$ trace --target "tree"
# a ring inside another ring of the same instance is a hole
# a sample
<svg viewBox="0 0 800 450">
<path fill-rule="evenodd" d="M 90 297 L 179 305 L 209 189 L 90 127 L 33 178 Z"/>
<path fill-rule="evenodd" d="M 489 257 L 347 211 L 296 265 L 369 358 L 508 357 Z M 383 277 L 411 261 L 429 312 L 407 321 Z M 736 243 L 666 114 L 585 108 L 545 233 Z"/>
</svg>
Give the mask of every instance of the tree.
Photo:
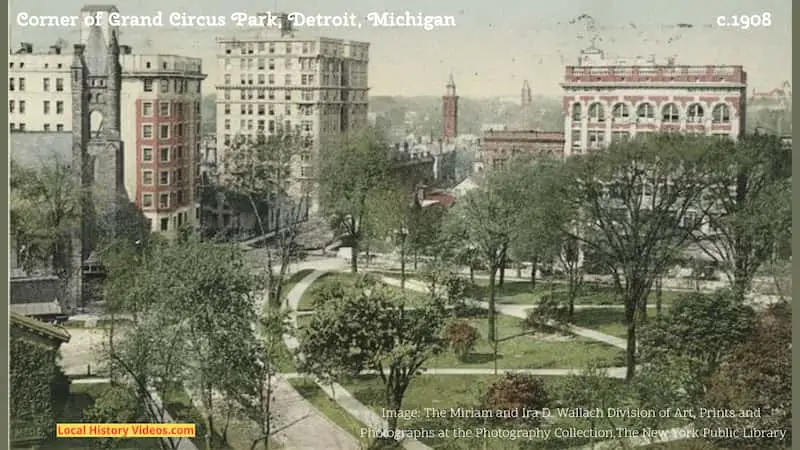
<svg viewBox="0 0 800 450">
<path fill-rule="evenodd" d="M 743 297 L 750 288 L 753 277 L 760 267 L 771 260 L 779 243 L 791 236 L 792 213 L 791 208 L 791 149 L 782 144 L 778 136 L 757 134 L 744 136 L 737 143 L 729 142 L 723 154 L 724 158 L 715 166 L 714 182 L 708 195 L 714 206 L 706 220 L 713 232 L 696 235 L 699 246 L 725 269 L 736 292 Z"/>
<path fill-rule="evenodd" d="M 93 423 L 135 423 L 141 419 L 143 410 L 141 401 L 131 389 L 123 385 L 109 385 L 95 401 L 91 407 L 84 411 L 84 415 L 88 422 Z M 93 441 L 95 448 L 104 450 L 118 448 L 127 442 L 117 438 L 100 438 Z"/>
<path fill-rule="evenodd" d="M 580 262 L 580 241 L 571 236 L 565 236 L 563 240 L 563 249 L 559 253 L 559 258 L 567 276 L 567 281 L 568 289 L 567 293 L 568 311 L 568 318 L 571 322 L 574 314 L 574 306 L 578 291 L 583 279 L 583 274 Z"/>
<path fill-rule="evenodd" d="M 383 191 L 392 178 L 390 149 L 384 138 L 374 130 L 365 129 L 358 132 L 348 134 L 330 144 L 320 156 L 319 182 L 320 205 L 324 214 L 329 217 L 334 228 L 342 232 L 352 248 L 351 268 L 354 273 L 358 271 L 358 256 L 361 244 L 365 236 L 363 226 L 380 205 L 370 199 Z"/>
<path fill-rule="evenodd" d="M 405 289 L 407 255 L 411 233 L 412 219 L 416 205 L 411 192 L 408 192 L 398 183 L 389 185 L 384 192 L 379 192 L 370 196 L 369 203 L 373 203 L 370 208 L 376 212 L 367 218 L 373 226 L 361 228 L 370 228 L 373 234 L 392 243 L 400 252 L 401 280 L 401 289 Z"/>
<path fill-rule="evenodd" d="M 259 232 L 263 236 L 273 232 L 272 240 L 264 248 L 265 254 L 267 290 L 269 304 L 276 308 L 280 307 L 285 276 L 298 244 L 298 238 L 302 232 L 307 215 L 311 192 L 310 183 L 300 178 L 299 170 L 301 165 L 310 160 L 311 150 L 308 139 L 299 132 L 286 129 L 280 124 L 271 135 L 259 135 L 255 143 L 241 136 L 236 139 L 232 148 L 226 152 L 222 183 L 234 193 L 246 197 L 257 220 Z M 266 214 L 260 204 L 269 205 Z M 276 246 L 274 255 L 271 242 Z"/>
<path fill-rule="evenodd" d="M 616 380 L 608 377 L 607 370 L 591 365 L 578 373 L 567 376 L 561 390 L 561 401 L 570 407 L 599 408 L 603 411 L 610 407 L 615 407 L 620 404 L 620 399 L 625 396 Z M 598 417 L 589 417 L 590 429 L 605 428 L 615 428 L 619 425 L 605 414 Z M 599 422 L 605 422 L 601 428 Z"/>
<path fill-rule="evenodd" d="M 448 323 L 444 330 L 445 339 L 457 358 L 463 362 L 473 349 L 480 337 L 478 330 L 468 322 L 464 320 L 453 320 Z"/>
<path fill-rule="evenodd" d="M 483 400 L 483 408 L 499 411 L 529 410 L 540 411 L 549 405 L 550 397 L 545 388 L 545 384 L 542 379 L 528 374 L 522 374 L 506 373 L 504 377 L 496 381 L 489 386 Z M 537 425 L 543 420 L 541 416 L 518 418 L 526 423 Z"/>
<path fill-rule="evenodd" d="M 710 294 L 692 293 L 678 298 L 672 305 L 667 315 L 659 321 L 645 327 L 640 337 L 640 352 L 642 362 L 661 367 L 680 367 L 684 369 L 685 389 L 693 401 L 698 402 L 703 396 L 710 377 L 733 346 L 744 339 L 750 334 L 754 324 L 754 312 L 750 307 L 741 303 L 731 291 L 723 290 Z"/>
<path fill-rule="evenodd" d="M 563 182 L 552 185 L 553 197 L 572 203 L 574 208 L 580 211 L 582 222 L 578 234 L 572 223 L 563 231 L 592 249 L 609 267 L 616 287 L 624 302 L 627 328 L 626 378 L 633 378 L 635 371 L 636 345 L 636 313 L 644 307 L 653 282 L 665 269 L 675 248 L 685 248 L 694 232 L 698 230 L 701 221 L 689 218 L 688 211 L 698 211 L 697 217 L 704 217 L 708 207 L 702 198 L 710 186 L 712 170 L 720 152 L 727 145 L 717 139 L 673 134 L 661 134 L 651 137 L 613 143 L 606 150 L 570 158 Z"/>
<path fill-rule="evenodd" d="M 388 428 L 392 431 L 397 429 L 397 411 L 401 409 L 403 399 L 410 382 L 423 368 L 424 363 L 442 350 L 441 332 L 446 318 L 446 312 L 441 302 L 433 298 L 426 301 L 417 309 L 410 311 L 405 308 L 405 298 L 383 285 L 369 278 L 361 278 L 342 287 L 336 298 L 321 304 L 309 324 L 302 332 L 299 351 L 303 355 L 299 371 L 317 376 L 324 380 L 335 380 L 357 375 L 368 370 L 376 371 L 385 385 L 384 401 L 388 410 L 395 412 L 388 420 Z"/>
</svg>

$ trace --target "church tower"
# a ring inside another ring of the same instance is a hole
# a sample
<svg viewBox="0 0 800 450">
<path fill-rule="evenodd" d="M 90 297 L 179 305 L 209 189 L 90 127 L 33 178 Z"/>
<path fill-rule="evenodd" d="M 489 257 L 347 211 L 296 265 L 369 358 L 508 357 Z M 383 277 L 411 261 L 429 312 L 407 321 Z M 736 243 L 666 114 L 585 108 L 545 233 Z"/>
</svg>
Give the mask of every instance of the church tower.
<svg viewBox="0 0 800 450">
<path fill-rule="evenodd" d="M 81 224 L 73 239 L 73 270 L 83 267 L 85 271 L 72 275 L 74 286 L 70 287 L 71 306 L 76 307 L 86 301 L 83 279 L 88 260 L 97 263 L 97 258 L 91 256 L 100 235 L 100 226 L 114 225 L 113 217 L 126 197 L 123 174 L 124 163 L 120 129 L 121 101 L 121 69 L 119 58 L 118 28 L 107 24 L 108 14 L 119 11 L 113 6 L 86 6 L 81 11 L 81 18 L 90 15 L 101 18 L 98 25 L 88 26 L 82 19 L 81 43 L 74 46 L 74 56 L 71 68 L 73 156 L 73 168 L 76 178 L 84 188 L 84 198 L 81 204 Z"/>
<path fill-rule="evenodd" d="M 529 84 L 527 80 L 524 80 L 523 85 L 521 91 L 521 99 L 522 121 L 521 128 L 526 129 L 531 126 L 530 122 L 531 118 L 530 116 L 532 104 L 532 92 Z"/>
<path fill-rule="evenodd" d="M 458 97 L 456 93 L 456 86 L 452 75 L 451 73 L 446 89 L 446 95 L 442 97 L 443 105 L 443 136 L 445 140 L 449 140 L 457 136 L 458 114 Z"/>
</svg>

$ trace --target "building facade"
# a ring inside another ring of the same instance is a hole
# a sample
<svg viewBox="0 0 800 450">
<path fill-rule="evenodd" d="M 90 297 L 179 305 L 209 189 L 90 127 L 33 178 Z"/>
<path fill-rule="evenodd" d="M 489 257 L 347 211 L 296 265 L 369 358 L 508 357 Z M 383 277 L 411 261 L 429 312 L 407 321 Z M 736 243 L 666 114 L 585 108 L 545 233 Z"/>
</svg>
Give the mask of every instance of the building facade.
<svg viewBox="0 0 800 450">
<path fill-rule="evenodd" d="M 443 123 L 443 137 L 448 141 L 454 139 L 458 134 L 458 97 L 456 91 L 456 86 L 452 75 L 451 73 L 446 89 L 446 95 L 442 97 Z"/>
<path fill-rule="evenodd" d="M 118 44 L 118 28 L 106 24 L 102 26 L 81 26 L 80 43 L 70 48 L 62 41 L 44 51 L 36 52 L 31 44 L 24 44 L 9 56 L 9 130 L 17 136 L 21 133 L 34 134 L 72 135 L 73 146 L 86 147 L 100 157 L 94 165 L 99 176 L 113 176 L 113 179 L 97 179 L 95 184 L 120 187 L 128 199 L 140 208 L 151 224 L 151 231 L 172 233 L 180 226 L 193 224 L 198 214 L 196 197 L 197 171 L 199 166 L 201 82 L 204 78 L 200 59 L 169 55 L 134 55 L 130 47 Z M 90 7 L 81 10 L 82 16 L 100 11 L 117 12 L 114 6 Z M 59 154 L 63 149 L 54 148 L 48 150 Z M 66 158 L 75 160 L 75 151 Z"/>
<path fill-rule="evenodd" d="M 316 152 L 324 139 L 367 125 L 369 44 L 332 38 L 305 36 L 295 30 L 284 14 L 280 29 L 266 28 L 230 37 L 217 38 L 219 72 L 221 79 L 216 82 L 217 102 L 217 134 L 218 164 L 223 172 L 225 155 L 237 138 L 256 143 L 259 136 L 268 136 L 282 130 L 302 135 L 310 152 Z M 305 157 L 296 169 L 295 178 L 312 180 L 310 157 Z"/>
<path fill-rule="evenodd" d="M 673 61 L 659 62 L 653 60 L 606 60 L 602 51 L 591 48 L 583 51 L 579 66 L 566 66 L 564 81 L 561 85 L 564 91 L 563 106 L 565 117 L 564 128 L 565 132 L 564 155 L 568 156 L 603 147 L 618 139 L 626 139 L 646 133 L 670 131 L 725 136 L 735 139 L 745 130 L 747 78 L 742 66 L 678 66 Z"/>
<path fill-rule="evenodd" d="M 546 157 L 559 158 L 563 157 L 565 139 L 564 133 L 556 131 L 518 130 L 501 129 L 496 131 L 492 130 L 486 131 L 480 141 L 478 155 L 479 162 L 476 166 L 479 170 L 490 169 L 504 165 L 508 160 L 514 157 L 524 155 L 536 158 Z"/>
</svg>

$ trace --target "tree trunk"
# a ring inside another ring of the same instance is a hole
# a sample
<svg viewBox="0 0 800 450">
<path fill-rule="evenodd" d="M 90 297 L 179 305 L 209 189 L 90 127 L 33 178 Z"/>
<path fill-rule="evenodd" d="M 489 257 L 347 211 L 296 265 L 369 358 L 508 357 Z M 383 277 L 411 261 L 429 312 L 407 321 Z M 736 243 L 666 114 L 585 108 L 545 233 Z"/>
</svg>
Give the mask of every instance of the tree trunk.
<svg viewBox="0 0 800 450">
<path fill-rule="evenodd" d="M 637 303 L 636 299 L 625 298 L 625 318 L 627 326 L 626 364 L 626 381 L 630 381 L 635 375 L 636 334 L 636 320 L 635 316 Z"/>
<path fill-rule="evenodd" d="M 354 240 L 354 242 L 351 248 L 351 273 L 358 273 L 358 256 L 360 248 L 358 242 Z"/>
<path fill-rule="evenodd" d="M 574 271 L 570 270 L 569 276 L 568 295 L 568 318 L 571 323 L 574 315 L 574 305 L 577 292 L 577 277 Z"/>
<path fill-rule="evenodd" d="M 506 257 L 504 254 L 502 258 L 501 257 L 500 270 L 498 283 L 498 287 L 503 287 L 504 283 L 505 274 L 506 262 Z"/>
<path fill-rule="evenodd" d="M 489 286 L 488 313 L 488 340 L 493 343 L 496 339 L 496 326 L 495 322 L 496 318 L 495 309 L 495 280 L 497 272 L 497 267 L 490 267 Z"/>
<path fill-rule="evenodd" d="M 401 289 L 405 289 L 406 277 L 406 258 L 405 239 L 401 243 L 401 256 L 400 260 L 401 266 Z"/>
<path fill-rule="evenodd" d="M 516 265 L 516 277 L 518 278 L 522 278 L 522 271 L 523 265 L 520 263 Z"/>
<path fill-rule="evenodd" d="M 413 270 L 416 271 L 418 270 L 418 251 L 416 248 L 413 253 Z"/>
<path fill-rule="evenodd" d="M 212 401 L 212 393 L 210 387 L 206 387 L 204 394 L 205 398 L 205 405 L 206 411 L 203 415 L 205 424 L 205 434 L 204 438 L 205 442 L 206 450 L 213 450 L 212 442 L 213 432 Z"/>
<path fill-rule="evenodd" d="M 368 244 L 364 250 L 364 256 L 368 257 L 367 258 L 367 261 L 363 264 L 367 267 L 369 267 L 369 259 L 370 261 L 369 252 L 369 246 Z"/>
<path fill-rule="evenodd" d="M 538 258 L 534 257 L 531 262 L 531 266 L 530 287 L 533 291 L 536 287 L 536 274 L 538 263 Z"/>
<path fill-rule="evenodd" d="M 656 280 L 656 318 L 659 319 L 661 318 L 662 308 L 662 277 L 658 277 Z"/>
</svg>

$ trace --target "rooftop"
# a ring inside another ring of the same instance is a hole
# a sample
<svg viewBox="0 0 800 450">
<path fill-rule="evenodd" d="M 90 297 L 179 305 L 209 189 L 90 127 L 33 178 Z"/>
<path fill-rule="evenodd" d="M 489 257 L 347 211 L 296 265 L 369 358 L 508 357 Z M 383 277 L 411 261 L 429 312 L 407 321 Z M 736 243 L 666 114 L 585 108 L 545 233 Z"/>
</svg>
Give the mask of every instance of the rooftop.
<svg viewBox="0 0 800 450">
<path fill-rule="evenodd" d="M 46 323 L 23 315 L 13 311 L 9 311 L 9 321 L 11 326 L 14 326 L 27 329 L 37 334 L 63 342 L 69 342 L 71 337 L 68 331 L 62 327 Z"/>
</svg>

